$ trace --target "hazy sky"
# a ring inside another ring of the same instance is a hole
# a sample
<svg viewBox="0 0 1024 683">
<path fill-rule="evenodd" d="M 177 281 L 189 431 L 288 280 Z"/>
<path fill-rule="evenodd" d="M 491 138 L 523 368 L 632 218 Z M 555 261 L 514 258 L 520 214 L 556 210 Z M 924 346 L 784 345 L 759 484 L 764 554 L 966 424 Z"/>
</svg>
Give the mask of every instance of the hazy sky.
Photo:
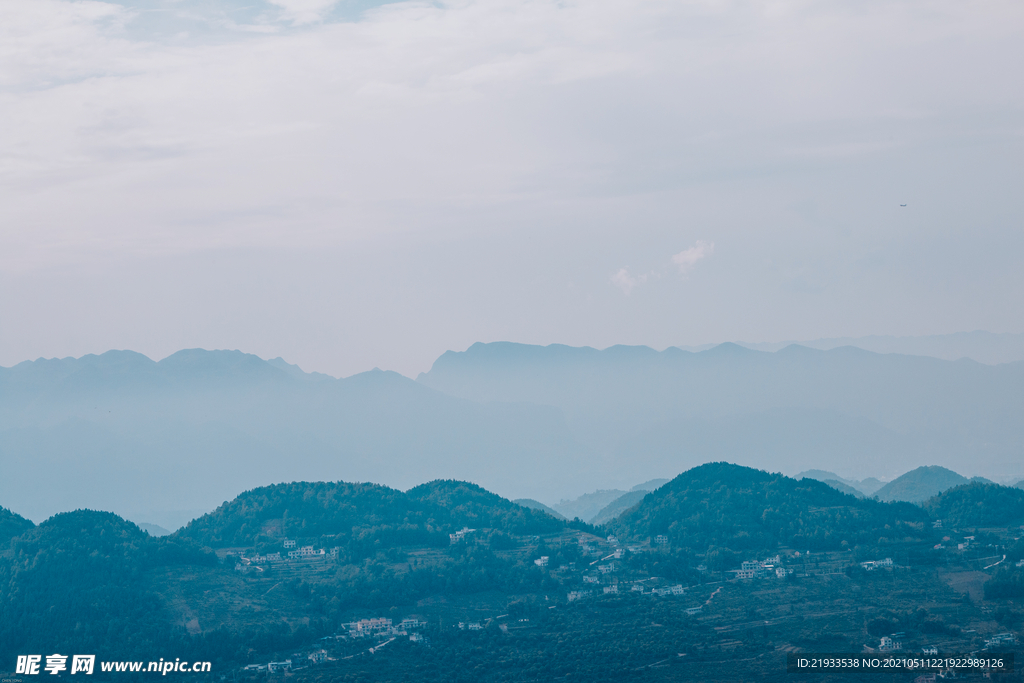
<svg viewBox="0 0 1024 683">
<path fill-rule="evenodd" d="M 445 350 L 498 339 L 535 343 L 668 345 L 877 334 L 934 334 L 976 329 L 1024 333 L 1024 2 L 925 0 L 767 2 L 660 0 L 465 0 L 381 4 L 351 0 L 152 0 L 120 3 L 8 0 L 0 4 L 0 364 L 128 347 L 157 359 L 184 347 L 236 348 L 341 376 L 378 366 L 414 375 Z"/>
</svg>

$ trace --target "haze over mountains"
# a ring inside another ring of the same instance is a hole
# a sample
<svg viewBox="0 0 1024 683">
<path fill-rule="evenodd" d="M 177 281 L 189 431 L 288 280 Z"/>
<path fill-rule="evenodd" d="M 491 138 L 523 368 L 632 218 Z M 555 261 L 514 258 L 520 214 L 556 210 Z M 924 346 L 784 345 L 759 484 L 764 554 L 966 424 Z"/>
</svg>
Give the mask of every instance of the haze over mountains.
<svg viewBox="0 0 1024 683">
<path fill-rule="evenodd" d="M 636 480 L 718 459 L 792 472 L 813 468 L 829 468 L 848 478 L 891 477 L 917 466 L 936 464 L 991 476 L 1011 476 L 1020 472 L 1024 427 L 1024 362 L 988 366 L 968 360 L 948 361 L 923 357 L 878 354 L 847 347 L 821 352 L 794 345 L 773 353 L 757 352 L 729 343 L 695 354 L 671 348 L 660 353 L 645 347 L 614 347 L 604 350 L 558 346 L 538 347 L 506 343 L 475 344 L 464 352 L 447 352 L 418 381 L 447 394 L 482 402 L 540 403 L 561 409 L 575 439 L 592 455 L 593 461 L 624 480 Z"/>
<path fill-rule="evenodd" d="M 821 351 L 792 346 L 770 354 L 727 344 L 698 353 L 642 347 L 582 348 L 494 343 L 445 354 L 415 382 L 396 373 L 373 371 L 343 379 L 307 373 L 278 359 L 267 361 L 236 351 L 182 351 L 158 362 L 126 350 L 75 359 L 33 361 L 0 370 L 0 499 L 13 510 L 38 521 L 58 511 L 83 507 L 112 510 L 129 518 L 172 529 L 245 490 L 270 483 L 303 480 L 373 481 L 403 489 L 438 477 L 474 481 L 505 496 L 531 498 L 547 503 L 676 473 L 708 461 L 723 460 L 790 473 L 813 468 L 828 469 L 845 478 L 893 477 L 920 465 L 942 465 L 966 474 L 1001 479 L 1023 475 L 1020 455 L 1024 447 L 1024 362 L 998 365 L 874 353 L 850 348 Z"/>
<path fill-rule="evenodd" d="M 952 334 L 900 337 L 889 335 L 875 335 L 860 337 L 823 338 L 811 340 L 793 340 L 781 342 L 736 342 L 741 346 L 754 350 L 773 352 L 794 344 L 820 350 L 829 350 L 845 346 L 850 346 L 878 353 L 926 356 L 949 360 L 968 358 L 986 364 L 998 364 L 1024 360 L 1024 334 L 994 333 L 979 330 Z M 680 346 L 683 350 L 699 351 L 713 348 L 714 344 L 698 346 Z"/>
</svg>

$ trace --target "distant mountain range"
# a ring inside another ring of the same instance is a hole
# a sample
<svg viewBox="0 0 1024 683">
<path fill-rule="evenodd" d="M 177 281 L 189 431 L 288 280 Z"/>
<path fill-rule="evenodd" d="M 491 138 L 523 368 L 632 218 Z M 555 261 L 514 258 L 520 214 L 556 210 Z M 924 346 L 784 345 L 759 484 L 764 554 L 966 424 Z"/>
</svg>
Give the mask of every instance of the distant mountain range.
<svg viewBox="0 0 1024 683">
<path fill-rule="evenodd" d="M 828 338 L 763 343 L 735 342 L 741 346 L 754 350 L 773 352 L 794 344 L 820 350 L 828 350 L 848 346 L 878 353 L 925 356 L 948 360 L 967 358 L 986 364 L 998 364 L 1024 360 L 1024 334 L 993 333 L 985 331 L 974 331 L 939 335 L 907 336 L 875 335 L 871 336 Z M 700 351 L 712 348 L 717 344 L 699 346 L 679 346 L 683 350 Z"/>
<path fill-rule="evenodd" d="M 858 481 L 845 479 L 832 472 L 813 469 L 796 475 L 797 479 L 809 478 L 824 482 L 841 491 L 860 497 L 871 496 L 879 489 L 883 487 L 884 483 L 873 477 Z"/>
<path fill-rule="evenodd" d="M 618 480 L 673 471 L 717 459 L 788 472 L 824 466 L 853 481 L 867 475 L 892 478 L 912 467 L 935 464 L 952 468 L 972 467 L 974 474 L 1002 477 L 1018 474 L 1024 466 L 1018 456 L 1024 446 L 1024 362 L 990 366 L 968 360 L 946 361 L 923 357 L 878 354 L 848 347 L 823 352 L 793 345 L 773 353 L 754 351 L 729 343 L 696 354 L 672 348 L 660 352 L 644 347 L 613 347 L 603 350 L 557 346 L 539 347 L 508 343 L 475 344 L 465 352 L 446 352 L 417 381 L 443 393 L 483 403 L 528 403 L 557 407 L 594 466 L 611 473 Z"/>
<path fill-rule="evenodd" d="M 821 481 L 840 491 L 859 497 L 873 497 L 886 502 L 909 502 L 920 503 L 951 489 L 971 483 L 987 485 L 995 483 L 982 477 L 968 478 L 946 468 L 938 466 L 922 466 L 904 474 L 885 484 L 873 478 L 867 479 L 860 482 L 845 480 L 830 472 L 818 470 L 811 470 L 797 475 L 797 479 L 806 478 Z"/>
<path fill-rule="evenodd" d="M 578 518 L 582 521 L 594 524 L 601 524 L 612 519 L 631 507 L 642 498 L 647 492 L 652 491 L 668 482 L 668 479 L 653 479 L 633 487 L 628 491 L 614 490 L 601 490 L 583 495 L 573 500 L 564 500 L 551 507 L 567 519 L 573 519 Z"/>
<path fill-rule="evenodd" d="M 377 481 L 402 489 L 433 478 L 471 480 L 504 495 L 551 502 L 602 489 L 610 494 L 574 511 L 550 505 L 567 518 L 591 519 L 627 492 L 616 487 L 720 459 L 792 474 L 812 467 L 833 470 L 848 483 L 869 475 L 891 478 L 920 465 L 935 465 L 1000 478 L 1024 476 L 1024 362 L 999 365 L 875 353 L 846 347 L 823 352 L 793 345 L 770 354 L 727 343 L 699 353 L 642 347 L 582 348 L 495 343 L 444 354 L 417 381 L 378 370 L 343 379 L 303 371 L 278 359 L 267 361 L 236 351 L 184 350 L 158 362 L 126 350 L 94 356 L 26 362 L 0 372 L 0 500 L 36 521 L 59 511 L 78 508 L 109 509 L 136 521 L 173 529 L 244 490 L 274 482 L 305 480 Z"/>
<path fill-rule="evenodd" d="M 131 519 L 174 529 L 245 490 L 273 482 L 311 480 L 384 481 L 404 489 L 425 480 L 454 477 L 481 481 L 494 488 L 555 499 L 564 489 L 561 481 L 545 485 L 552 473 L 568 474 L 584 458 L 558 410 L 540 405 L 485 404 L 451 397 L 392 372 L 372 371 L 341 380 L 303 373 L 293 366 L 234 351 L 188 350 L 156 362 L 134 352 L 115 351 L 79 359 L 39 360 L 0 370 L 0 499 L 28 518 L 40 520 L 62 510 L 85 508 L 112 510 Z"/>
</svg>

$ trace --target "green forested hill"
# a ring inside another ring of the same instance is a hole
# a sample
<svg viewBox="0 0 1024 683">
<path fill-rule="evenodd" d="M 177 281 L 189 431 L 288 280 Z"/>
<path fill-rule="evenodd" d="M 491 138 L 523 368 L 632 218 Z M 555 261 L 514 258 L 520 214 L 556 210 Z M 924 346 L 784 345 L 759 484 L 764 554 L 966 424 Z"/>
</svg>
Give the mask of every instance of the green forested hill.
<svg viewBox="0 0 1024 683">
<path fill-rule="evenodd" d="M 188 541 L 152 538 L 130 523 L 110 513 L 81 510 L 56 515 L 12 540 L 9 548 L 0 555 L 0 646 L 0 657 L 12 658 L 19 652 L 92 652 L 98 650 L 113 654 L 139 652 L 174 640 L 185 632 L 169 623 L 159 597 L 141 587 L 145 571 L 161 566 L 216 564 L 216 557 Z"/>
<path fill-rule="evenodd" d="M 928 515 L 921 507 L 904 503 L 890 504 L 858 499 L 812 479 L 797 480 L 781 475 L 725 463 L 710 463 L 685 472 L 646 497 L 642 502 L 609 525 L 615 532 L 623 535 L 648 538 L 662 534 L 667 535 L 674 546 L 702 550 L 710 546 L 722 546 L 737 550 L 771 549 L 780 545 L 815 550 L 832 550 L 864 544 L 872 545 L 927 537 Z"/>
<path fill-rule="evenodd" d="M 618 680 L 644 663 L 629 658 L 654 643 L 642 660 L 657 663 L 662 648 L 675 658 L 706 631 L 705 646 L 717 648 L 722 635 L 709 629 L 742 627 L 744 643 L 760 637 L 765 652 L 775 653 L 779 643 L 819 637 L 823 623 L 802 625 L 792 612 L 804 598 L 831 605 L 845 594 L 848 581 L 877 594 L 873 605 L 890 605 L 895 585 L 947 601 L 949 586 L 924 570 L 923 554 L 934 553 L 940 564 L 977 562 L 977 558 L 952 548 L 936 549 L 931 522 L 936 516 L 961 526 L 1003 523 L 1021 510 L 1023 491 L 978 482 L 947 492 L 922 506 L 858 499 L 820 483 L 720 462 L 688 470 L 652 493 L 607 526 L 623 540 L 667 534 L 669 548 L 618 542 L 576 522 L 563 522 L 462 481 L 436 480 L 404 492 L 379 485 L 317 482 L 284 484 L 250 490 L 171 536 L 155 538 L 113 514 L 81 510 L 57 515 L 36 527 L 8 512 L 0 520 L 15 535 L 0 547 L 0 663 L 26 652 L 95 652 L 107 659 L 135 659 L 153 654 L 215 661 L 215 671 L 229 673 L 248 663 L 271 661 L 332 643 L 337 670 L 367 674 L 346 680 L 385 680 L 372 674 L 387 662 L 409 666 L 390 680 L 410 680 L 409 673 L 425 666 L 423 680 L 453 680 L 449 673 L 468 659 L 477 662 L 465 681 L 485 671 L 530 671 L 530 678 L 488 674 L 490 680 L 534 680 L 550 665 L 577 671 L 587 680 Z M 401 639 L 386 646 L 399 652 L 376 660 L 363 653 L 376 641 L 336 641 L 330 637 L 351 620 L 379 616 L 424 618 L 432 645 L 425 649 Z M 245 565 L 223 548 L 270 549 L 286 539 L 342 550 L 336 558 Z M 742 559 L 760 559 L 781 546 L 814 554 L 781 552 L 793 580 L 729 581 Z M 990 599 L 1014 600 L 1021 596 L 1020 551 L 1012 548 L 985 589 Z M 891 572 L 863 572 L 856 562 L 881 557 L 913 559 Z M 761 614 L 750 605 L 782 590 L 786 609 Z M 851 642 L 863 642 L 863 615 L 843 627 Z M 452 544 L 447 534 L 464 526 L 480 530 Z M 683 594 L 654 593 L 673 585 L 687 586 Z M 715 651 L 707 661 L 728 661 L 728 654 Z M 686 614 L 688 607 L 706 606 L 700 617 Z M 725 618 L 722 601 L 732 600 L 731 615 Z M 569 593 L 594 591 L 570 603 Z M 206 546 L 221 547 L 222 562 Z"/>
<path fill-rule="evenodd" d="M 410 499 L 426 505 L 428 510 L 447 526 L 455 528 L 466 526 L 473 528 L 490 528 L 513 534 L 532 534 L 553 533 L 565 528 L 565 523 L 541 511 L 518 505 L 474 484 L 453 480 L 436 480 L 410 489 L 407 494 Z"/>
<path fill-rule="evenodd" d="M 539 511 L 523 507 L 473 484 L 451 480 L 439 480 L 418 486 L 406 492 L 375 484 L 336 482 L 299 482 L 269 486 L 248 491 L 192 522 L 175 535 L 213 547 L 235 547 L 277 542 L 285 538 L 313 540 L 330 537 L 325 543 L 343 548 L 352 560 L 366 556 L 381 548 L 403 545 L 448 546 L 448 534 L 463 527 L 492 529 L 513 534 L 551 533 L 565 528 L 565 523 Z"/>
<path fill-rule="evenodd" d="M 293 538 L 313 539 L 323 536 L 343 535 L 336 545 L 344 545 L 343 541 L 380 540 L 391 545 L 401 543 L 426 544 L 447 542 L 446 532 L 438 527 L 423 505 L 411 500 L 401 491 L 376 484 L 336 482 L 296 482 L 262 487 L 248 491 L 192 522 L 174 534 L 213 547 L 246 547 Z"/>
<path fill-rule="evenodd" d="M 0 507 L 0 552 L 9 543 L 12 538 L 20 535 L 34 526 L 32 522 L 3 507 Z"/>
<path fill-rule="evenodd" d="M 946 526 L 959 527 L 989 527 L 1024 524 L 1024 491 L 1018 488 L 975 482 L 950 489 L 924 502 L 923 506 L 933 518 L 942 520 Z"/>
</svg>

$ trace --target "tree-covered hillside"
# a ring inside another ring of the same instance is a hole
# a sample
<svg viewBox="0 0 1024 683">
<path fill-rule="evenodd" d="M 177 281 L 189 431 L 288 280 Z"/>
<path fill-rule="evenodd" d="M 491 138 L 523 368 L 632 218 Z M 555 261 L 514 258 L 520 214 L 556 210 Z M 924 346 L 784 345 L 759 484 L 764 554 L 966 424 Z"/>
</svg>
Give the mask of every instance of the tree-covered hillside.
<svg viewBox="0 0 1024 683">
<path fill-rule="evenodd" d="M 946 526 L 957 527 L 991 527 L 1024 524 L 1024 490 L 1016 488 L 975 482 L 950 489 L 924 502 L 923 506 L 933 518 L 942 520 Z"/>
<path fill-rule="evenodd" d="M 175 534 L 212 547 L 245 547 L 279 542 L 286 538 L 311 540 L 324 538 L 324 543 L 342 548 L 351 560 L 368 556 L 380 549 L 400 545 L 447 546 L 449 534 L 465 526 L 518 534 L 552 533 L 564 529 L 565 523 L 539 511 L 523 507 L 473 484 L 449 480 L 439 480 L 418 486 L 406 492 L 375 484 L 336 482 L 299 482 L 263 487 L 249 491 L 192 522 Z"/>
<path fill-rule="evenodd" d="M 338 545 L 347 540 L 382 540 L 390 545 L 402 542 L 427 544 L 447 542 L 447 538 L 421 504 L 411 500 L 401 491 L 376 484 L 336 482 L 293 482 L 262 487 L 245 492 L 211 512 L 191 522 L 175 534 L 212 547 L 245 547 L 280 541 L 287 538 L 315 539 L 324 536 L 342 535 Z"/>
<path fill-rule="evenodd" d="M 188 565 L 209 566 L 217 562 L 214 555 L 183 539 L 153 539 L 133 524 L 110 513 L 81 510 L 55 516 L 10 541 L 10 547 L 0 555 L 0 654 L 7 661 L 24 652 L 102 652 L 128 656 L 175 640 L 185 633 L 170 623 L 158 597 L 143 587 L 143 573 L 157 567 Z"/>
<path fill-rule="evenodd" d="M 410 489 L 407 494 L 410 499 L 422 503 L 445 527 L 454 528 L 465 526 L 472 528 L 488 528 L 518 535 L 553 533 L 565 528 L 565 523 L 541 511 L 518 505 L 474 484 L 453 480 L 435 480 Z"/>
<path fill-rule="evenodd" d="M 9 543 L 12 538 L 20 535 L 34 526 L 32 522 L 5 508 L 0 507 L 0 552 Z"/>
<path fill-rule="evenodd" d="M 710 546 L 722 546 L 735 550 L 772 549 L 781 546 L 814 550 L 835 550 L 858 545 L 873 545 L 927 537 L 928 514 L 918 506 L 902 503 L 890 504 L 858 499 L 812 479 L 797 480 L 781 475 L 725 463 L 710 463 L 685 472 L 646 497 L 642 502 L 609 525 L 616 533 L 626 536 L 648 538 L 665 534 L 675 547 L 687 547 L 700 551 Z"/>
<path fill-rule="evenodd" d="M 968 625 L 954 623 L 968 608 L 928 566 L 994 572 L 984 589 L 989 600 L 1012 601 L 1023 595 L 1019 561 L 1024 552 L 987 532 L 978 536 L 978 549 L 937 548 L 931 523 L 936 515 L 956 525 L 994 522 L 993 507 L 1013 519 L 1024 492 L 980 482 L 950 491 L 922 506 L 854 498 L 817 481 L 713 462 L 687 471 L 650 494 L 607 526 L 624 544 L 577 522 L 566 522 L 507 500 L 471 483 L 437 480 L 404 492 L 379 485 L 319 482 L 282 484 L 249 491 L 170 536 L 155 538 L 111 513 L 80 511 L 57 515 L 36 527 L 8 512 L 0 520 L 17 534 L 0 547 L 0 662 L 26 652 L 95 652 L 106 659 L 135 659 L 157 653 L 213 661 L 218 674 L 238 671 L 246 664 L 278 660 L 329 647 L 336 669 L 311 667 L 309 680 L 388 680 L 373 674 L 377 666 L 409 665 L 393 679 L 451 680 L 451 662 L 476 661 L 464 680 L 478 680 L 483 672 L 530 672 L 520 676 L 489 673 L 487 680 L 534 680 L 546 666 L 576 672 L 588 680 L 627 680 L 625 671 L 640 671 L 632 657 L 651 643 L 662 643 L 642 656 L 649 664 L 669 655 L 687 663 L 680 654 L 701 641 L 710 662 L 724 662 L 719 627 L 756 652 L 776 653 L 782 641 L 809 648 L 836 644 L 815 639 L 838 618 L 832 606 L 845 599 L 850 613 L 841 642 L 863 643 L 862 595 L 873 593 L 873 611 L 896 600 L 908 610 L 920 597 L 956 605 L 944 637 Z M 351 621 L 382 616 L 423 620 L 426 641 L 343 638 Z M 280 549 L 285 538 L 342 552 L 292 560 L 254 559 L 255 554 Z M 787 574 L 732 581 L 741 561 L 777 554 Z M 886 571 L 868 572 L 857 563 L 891 556 L 897 563 Z M 1003 544 L 1007 560 L 992 566 L 992 544 Z M 384 645 L 397 652 L 377 659 L 368 656 Z M 478 531 L 450 540 L 448 534 L 466 526 Z M 336 672 L 363 672 L 365 677 L 330 677 Z M 669 546 L 645 541 L 663 533 Z M 221 560 L 206 546 L 219 546 Z M 818 606 L 795 609 L 804 600 Z M 704 605 L 698 617 L 686 611 Z"/>
</svg>

